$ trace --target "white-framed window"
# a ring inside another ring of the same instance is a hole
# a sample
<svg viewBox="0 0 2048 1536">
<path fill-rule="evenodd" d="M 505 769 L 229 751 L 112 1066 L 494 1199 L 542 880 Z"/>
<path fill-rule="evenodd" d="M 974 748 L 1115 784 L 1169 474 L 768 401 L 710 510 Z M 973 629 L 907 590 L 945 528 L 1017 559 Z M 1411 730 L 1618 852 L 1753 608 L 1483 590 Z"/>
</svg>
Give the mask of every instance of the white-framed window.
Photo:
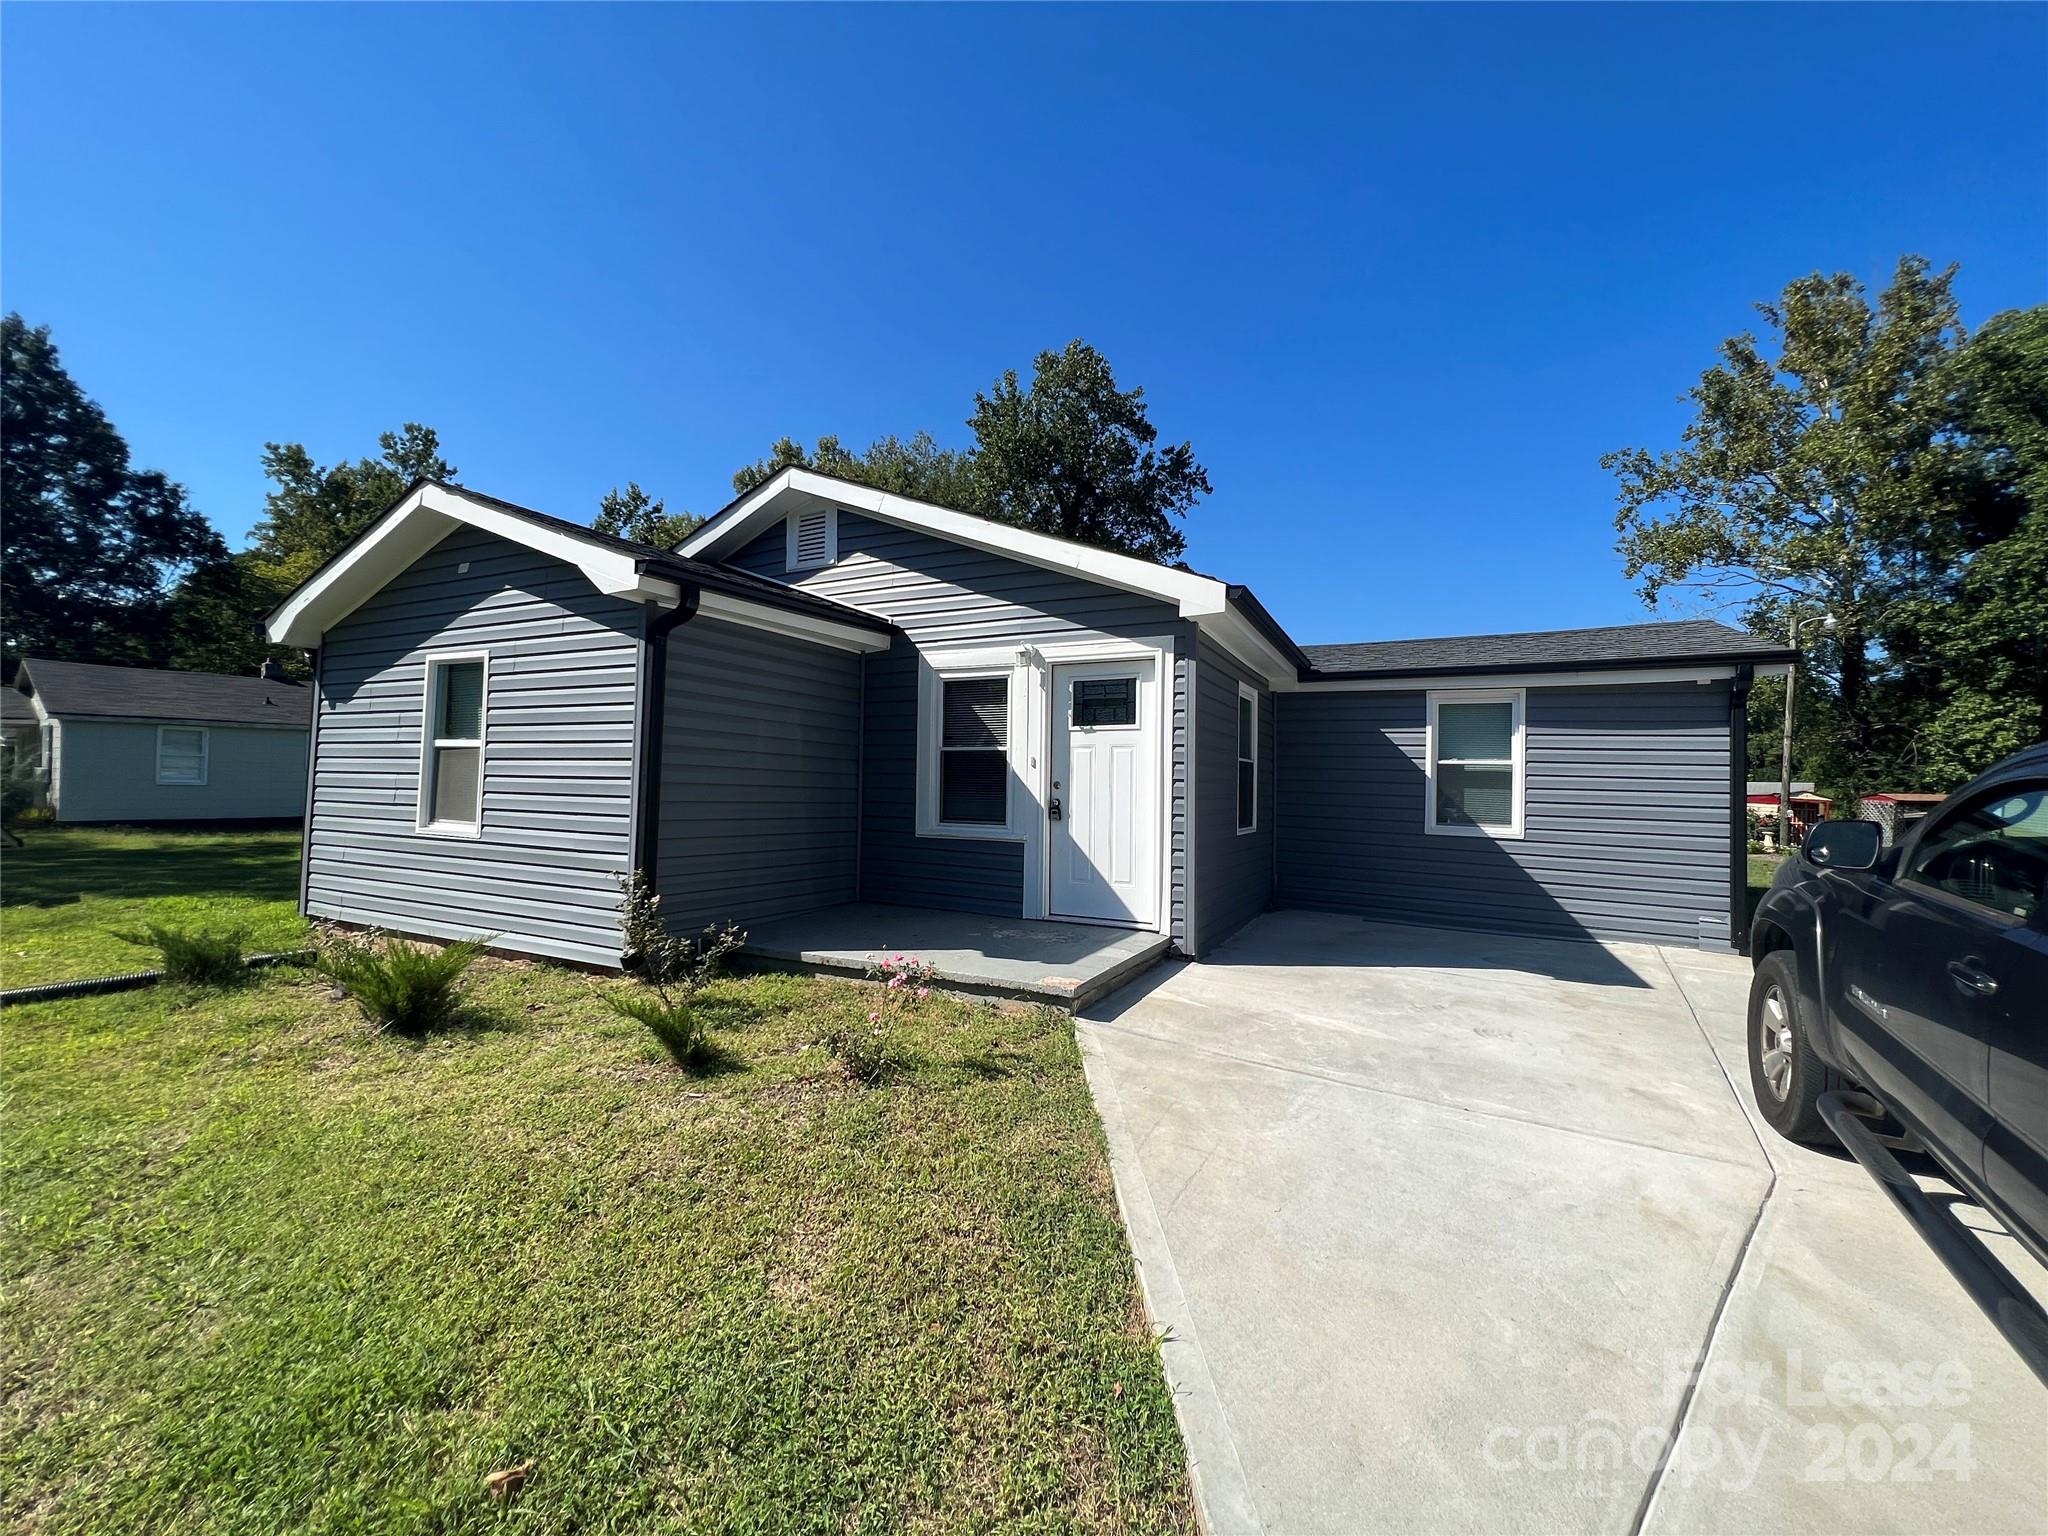
<svg viewBox="0 0 2048 1536">
<path fill-rule="evenodd" d="M 167 725 L 158 727 L 156 746 L 156 783 L 162 785 L 205 786 L 208 781 L 209 732 L 206 728 Z"/>
<path fill-rule="evenodd" d="M 480 836 L 488 658 L 485 652 L 432 656 L 427 659 L 424 683 L 422 761 L 417 814 L 419 830 L 430 835 L 472 837 Z"/>
<path fill-rule="evenodd" d="M 793 572 L 832 565 L 837 557 L 836 508 L 828 506 L 792 512 L 786 518 L 786 569 Z"/>
<path fill-rule="evenodd" d="M 1003 663 L 926 662 L 921 665 L 918 730 L 920 758 L 917 788 L 917 830 L 920 835 L 1014 840 L 1018 835 L 1013 828 L 1015 777 L 1011 756 L 1026 713 L 1018 704 L 1015 667 Z"/>
<path fill-rule="evenodd" d="M 1430 834 L 1519 839 L 1524 833 L 1525 771 L 1525 695 L 1523 689 L 1432 691 L 1427 695 L 1427 770 L 1425 830 Z"/>
<path fill-rule="evenodd" d="M 1236 728 L 1237 777 L 1236 788 L 1236 827 L 1240 834 L 1252 833 L 1257 829 L 1259 724 L 1258 719 L 1258 694 L 1250 685 L 1240 682 L 1238 689 Z"/>
</svg>

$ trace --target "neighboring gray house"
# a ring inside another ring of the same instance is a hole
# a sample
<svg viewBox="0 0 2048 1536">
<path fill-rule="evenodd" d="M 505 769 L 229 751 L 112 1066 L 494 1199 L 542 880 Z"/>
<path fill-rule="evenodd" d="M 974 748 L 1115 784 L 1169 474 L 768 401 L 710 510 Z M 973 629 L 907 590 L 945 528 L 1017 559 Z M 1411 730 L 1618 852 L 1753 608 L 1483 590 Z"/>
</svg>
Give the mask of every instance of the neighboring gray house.
<svg viewBox="0 0 2048 1536">
<path fill-rule="evenodd" d="M 616 964 L 619 877 L 646 868 L 674 925 L 756 923 L 859 901 L 1152 929 L 1195 956 L 1271 905 L 1313 907 L 1436 924 L 1726 947 L 1741 940 L 1745 846 L 1743 696 L 1753 675 L 1787 670 L 1791 654 L 1712 621 L 1356 646 L 1297 646 L 1245 588 L 876 491 L 792 468 L 732 503 L 672 553 L 634 544 L 451 485 L 423 481 L 270 617 L 272 639 L 315 651 L 318 699 L 303 906 L 312 915 L 433 935 L 493 934 L 509 949 Z"/>
<path fill-rule="evenodd" d="M 278 674 L 250 677 L 27 658 L 17 670 L 8 721 L 10 742 L 16 735 L 15 716 L 25 706 L 35 727 L 31 737 L 24 724 L 15 761 L 40 768 L 46 800 L 61 823 L 156 822 L 293 819 L 304 815 L 312 689 Z"/>
</svg>

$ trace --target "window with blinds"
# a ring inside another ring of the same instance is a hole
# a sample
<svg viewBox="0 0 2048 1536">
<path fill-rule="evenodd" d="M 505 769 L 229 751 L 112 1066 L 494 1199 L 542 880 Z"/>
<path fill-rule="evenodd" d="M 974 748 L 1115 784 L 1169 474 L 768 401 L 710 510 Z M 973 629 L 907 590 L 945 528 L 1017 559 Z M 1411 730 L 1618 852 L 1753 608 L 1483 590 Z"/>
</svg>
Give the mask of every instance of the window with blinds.
<svg viewBox="0 0 2048 1536">
<path fill-rule="evenodd" d="M 1009 677 L 1005 675 L 947 678 L 941 681 L 941 724 L 939 748 L 939 820 L 941 824 L 969 826 L 1003 826 L 1008 820 Z"/>
<path fill-rule="evenodd" d="M 1518 693 L 1459 698 L 1430 696 L 1430 831 L 1520 835 L 1522 819 L 1521 792 L 1517 762 L 1517 745 L 1522 727 L 1522 696 Z"/>
<path fill-rule="evenodd" d="M 427 678 L 428 747 L 421 824 L 425 830 L 473 834 L 480 829 L 486 669 L 483 659 L 430 660 Z"/>
<path fill-rule="evenodd" d="M 185 785 L 202 786 L 207 783 L 208 767 L 209 733 L 205 728 L 164 726 L 157 732 L 156 781 L 159 785 Z"/>
</svg>

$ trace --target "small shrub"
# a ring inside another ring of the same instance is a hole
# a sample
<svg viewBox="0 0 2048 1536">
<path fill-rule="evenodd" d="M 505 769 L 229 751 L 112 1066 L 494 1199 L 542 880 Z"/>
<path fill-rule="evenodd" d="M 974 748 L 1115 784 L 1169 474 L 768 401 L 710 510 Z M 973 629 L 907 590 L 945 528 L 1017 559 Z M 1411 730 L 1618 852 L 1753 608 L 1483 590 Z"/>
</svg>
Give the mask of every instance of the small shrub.
<svg viewBox="0 0 2048 1536">
<path fill-rule="evenodd" d="M 670 934 L 660 912 L 660 896 L 654 892 L 644 873 L 636 869 L 624 878 L 621 918 L 625 967 L 670 1000 L 672 991 L 686 997 L 720 975 L 727 958 L 745 944 L 746 934 L 731 924 L 707 926 L 695 940 Z"/>
<path fill-rule="evenodd" d="M 871 962 L 867 969 L 867 979 L 880 983 L 881 989 L 864 1021 L 838 1025 L 828 1030 L 820 1042 L 853 1078 L 869 1086 L 883 1081 L 906 1063 L 898 1044 L 899 1030 L 918 1010 L 918 1006 L 928 998 L 936 970 L 933 964 L 899 954 Z"/>
<path fill-rule="evenodd" d="M 690 1003 L 669 1003 L 656 993 L 641 988 L 604 993 L 605 1001 L 615 1011 L 644 1025 L 679 1066 L 692 1070 L 708 1065 L 714 1057 L 703 1023 Z"/>
<path fill-rule="evenodd" d="M 636 870 L 624 878 L 621 916 L 625 967 L 640 978 L 652 992 L 634 989 L 607 990 L 600 996 L 616 1013 L 645 1025 L 678 1065 L 690 1070 L 701 1069 L 718 1057 L 691 1002 L 694 993 L 719 973 L 727 957 L 745 943 L 745 934 L 731 924 L 709 925 L 697 940 L 670 935 L 659 911 L 660 901 L 643 872 Z"/>
<path fill-rule="evenodd" d="M 375 934 L 359 937 L 342 935 L 320 945 L 316 967 L 349 994 L 367 1018 L 381 1029 L 416 1037 L 450 1025 L 462 1006 L 461 979 L 490 942 L 485 938 L 457 941 L 435 949 L 393 937 L 381 941 Z"/>
<path fill-rule="evenodd" d="M 880 1011 L 869 1011 L 864 1022 L 837 1023 L 827 1030 L 820 1043 L 856 1082 L 871 1086 L 884 1081 L 905 1064 L 895 1039 L 893 1027 L 883 1019 Z"/>
<path fill-rule="evenodd" d="M 144 924 L 139 931 L 115 932 L 114 937 L 139 947 L 157 950 L 162 970 L 169 981 L 202 986 L 233 986 L 245 982 L 249 975 L 242 950 L 248 931 L 240 927 L 214 932 L 187 930 L 152 922 Z"/>
</svg>

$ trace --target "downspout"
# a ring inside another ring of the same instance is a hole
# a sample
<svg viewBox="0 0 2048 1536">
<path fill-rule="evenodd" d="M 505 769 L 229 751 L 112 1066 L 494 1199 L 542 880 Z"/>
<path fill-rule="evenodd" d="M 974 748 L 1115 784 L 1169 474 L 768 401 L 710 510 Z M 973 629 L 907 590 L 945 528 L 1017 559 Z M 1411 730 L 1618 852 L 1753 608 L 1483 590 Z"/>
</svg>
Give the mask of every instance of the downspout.
<svg viewBox="0 0 2048 1536">
<path fill-rule="evenodd" d="M 634 864 L 652 887 L 655 883 L 660 820 L 660 782 L 664 740 L 668 636 L 698 614 L 700 590 L 693 586 L 684 588 L 680 602 L 674 608 L 649 613 L 644 629 L 646 695 L 641 714 L 641 738 Z"/>
<path fill-rule="evenodd" d="M 1753 664 L 1745 663 L 1737 665 L 1730 692 L 1730 909 L 1732 946 L 1738 954 L 1749 954 L 1749 943 L 1747 858 L 1749 839 L 1749 820 L 1747 804 L 1747 701 L 1754 677 Z M 1789 672 L 1785 682 L 1789 691 L 1794 680 Z"/>
<path fill-rule="evenodd" d="M 306 785 L 302 819 L 301 868 L 299 874 L 298 910 L 301 917 L 309 917 L 308 904 L 319 743 L 324 649 L 324 645 L 310 651 L 312 677 L 310 682 L 312 714 L 310 719 L 307 747 Z M 324 641 L 324 632 L 319 638 Z"/>
</svg>

